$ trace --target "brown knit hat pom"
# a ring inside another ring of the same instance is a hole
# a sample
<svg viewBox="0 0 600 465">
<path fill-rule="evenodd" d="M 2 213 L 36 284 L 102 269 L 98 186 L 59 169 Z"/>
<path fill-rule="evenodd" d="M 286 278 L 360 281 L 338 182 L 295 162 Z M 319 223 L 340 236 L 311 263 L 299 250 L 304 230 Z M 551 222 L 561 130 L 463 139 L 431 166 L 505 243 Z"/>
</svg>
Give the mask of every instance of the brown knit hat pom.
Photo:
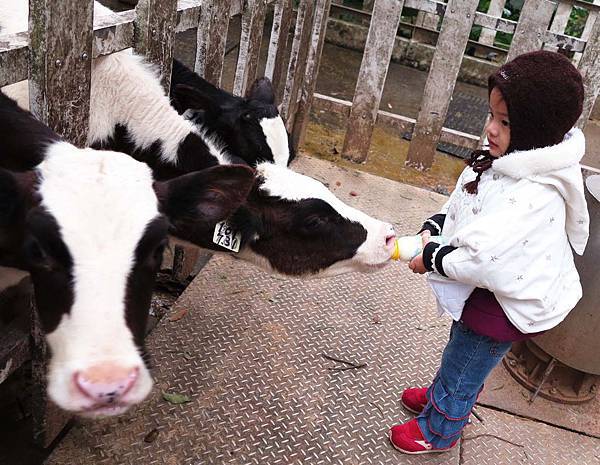
<svg viewBox="0 0 600 465">
<path fill-rule="evenodd" d="M 574 126 L 582 112 L 584 94 L 583 81 L 580 73 L 567 57 L 555 52 L 545 51 L 536 51 L 518 56 L 498 69 L 488 80 L 488 94 L 495 86 L 499 89 L 506 101 L 510 121 L 511 139 L 507 153 L 518 150 L 529 150 L 559 144 L 563 139 L 565 134 Z"/>
</svg>

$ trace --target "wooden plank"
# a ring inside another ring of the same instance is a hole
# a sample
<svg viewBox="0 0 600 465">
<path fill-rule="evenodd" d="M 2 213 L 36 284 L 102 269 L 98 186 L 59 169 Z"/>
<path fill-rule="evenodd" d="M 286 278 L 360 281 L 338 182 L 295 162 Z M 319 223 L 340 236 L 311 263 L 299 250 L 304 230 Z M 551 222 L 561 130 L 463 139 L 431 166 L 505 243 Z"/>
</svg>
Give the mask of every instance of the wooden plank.
<svg viewBox="0 0 600 465">
<path fill-rule="evenodd" d="M 255 79 L 258 65 L 258 58 L 263 34 L 263 30 L 266 12 L 266 4 L 265 0 L 249 0 L 242 17 L 242 28 L 240 40 L 240 48 L 233 88 L 233 93 L 237 95 L 245 95 L 247 90 Z"/>
<path fill-rule="evenodd" d="M 26 361 L 31 358 L 29 341 L 30 337 L 28 322 L 32 291 L 31 280 L 28 273 L 17 269 L 0 266 L 0 385 L 17 369 Z"/>
<path fill-rule="evenodd" d="M 53 403 L 49 400 L 47 392 L 46 366 L 49 358 L 48 349 L 35 308 L 35 304 L 32 301 L 31 310 L 31 348 L 32 392 L 31 405 L 33 429 L 33 438 L 36 444 L 44 448 L 48 447 L 66 425 L 71 417 L 68 413 L 60 409 Z"/>
<path fill-rule="evenodd" d="M 542 47 L 555 6 L 554 2 L 547 0 L 540 0 L 538 1 L 528 1 L 524 3 L 507 58 L 507 62 L 515 58 L 515 57 L 524 53 L 541 49 Z"/>
<path fill-rule="evenodd" d="M 160 72 L 162 85 L 168 92 L 170 84 L 172 60 L 172 51 L 174 40 L 177 15 L 177 0 L 139 0 L 136 9 L 134 49 L 138 54 L 145 56 L 146 60 L 157 65 Z"/>
<path fill-rule="evenodd" d="M 549 31 L 546 31 L 543 36 L 543 41 L 549 50 L 556 50 L 558 47 L 567 51 L 582 52 L 585 48 L 586 43 L 584 40 L 574 37 Z"/>
<path fill-rule="evenodd" d="M 578 121 L 577 126 L 583 129 L 587 123 L 600 90 L 600 20 L 596 20 L 590 33 L 588 41 L 579 63 L 579 70 L 582 74 L 585 91 L 585 95 L 582 114 Z"/>
<path fill-rule="evenodd" d="M 29 51 L 28 47 L 29 37 L 28 33 L 24 32 L 16 34 L 4 36 L 4 40 L 0 41 L 0 87 L 27 79 L 28 77 Z"/>
<path fill-rule="evenodd" d="M 118 12 L 113 15 L 103 17 L 94 22 L 93 58 L 95 58 L 132 47 L 134 36 L 134 28 L 135 10 L 130 10 L 122 12 Z"/>
<path fill-rule="evenodd" d="M 135 13 L 130 9 L 102 19 L 94 23 L 94 36 L 92 48 L 92 57 L 95 58 L 131 47 L 133 43 L 134 24 L 133 24 Z M 28 79 L 29 49 L 29 32 L 22 32 L 4 37 L 0 44 L 0 87 Z"/>
<path fill-rule="evenodd" d="M 502 17 L 503 10 L 505 6 L 506 0 L 491 0 L 487 11 L 488 15 L 499 18 Z M 496 34 L 496 30 L 492 30 L 487 28 L 483 28 L 479 38 L 479 42 L 483 44 L 493 46 L 494 44 Z"/>
<path fill-rule="evenodd" d="M 200 13 L 204 0 L 179 0 L 177 3 L 177 18 L 176 33 L 183 32 L 187 30 L 197 28 L 199 24 L 199 19 Z"/>
<path fill-rule="evenodd" d="M 374 6 L 375 0 L 363 0 L 363 10 L 372 11 Z"/>
<path fill-rule="evenodd" d="M 195 72 L 218 87 L 221 86 L 223 64 L 229 23 L 229 0 L 212 0 L 201 10 L 200 19 L 200 23 L 197 32 L 197 50 L 195 64 Z"/>
<path fill-rule="evenodd" d="M 30 108 L 37 117 L 55 130 L 67 140 L 79 146 L 85 146 L 89 119 L 89 102 L 93 29 L 93 0 L 65 0 L 58 2 L 51 0 L 30 0 L 30 40 L 31 58 L 29 78 L 30 96 Z"/>
<path fill-rule="evenodd" d="M 292 143 L 295 150 L 303 143 L 307 122 L 308 124 L 313 97 L 315 91 L 318 72 L 325 40 L 325 35 L 331 0 L 317 0 L 311 43 L 306 65 L 305 78 L 301 89 L 300 98 L 296 112 L 294 125 L 292 133 Z"/>
<path fill-rule="evenodd" d="M 314 0 L 300 0 L 297 12 L 293 43 L 291 49 L 283 95 L 280 107 L 280 112 L 288 131 L 293 130 L 294 118 L 297 105 L 298 93 L 303 80 L 306 67 L 306 61 L 310 44 L 314 14 Z"/>
<path fill-rule="evenodd" d="M 571 12 L 573 6 L 571 2 L 563 1 L 559 1 L 550 26 L 550 32 L 561 34 L 564 34 Z M 544 48 L 551 51 L 557 51 L 558 47 L 554 45 L 546 43 Z"/>
<path fill-rule="evenodd" d="M 444 16 L 439 37 L 427 80 L 415 128 L 407 157 L 407 165 L 419 169 L 429 169 L 432 164 L 436 148 L 440 138 L 442 128 L 452 96 L 478 2 L 477 0 L 455 0 L 449 5 Z"/>
<path fill-rule="evenodd" d="M 437 30 L 437 26 L 439 21 L 439 17 L 437 14 L 424 12 L 425 11 L 418 11 L 417 16 L 415 23 L 416 26 L 434 31 Z"/>
<path fill-rule="evenodd" d="M 393 0 L 377 0 L 375 4 L 363 57 L 355 91 L 351 113 L 347 128 L 342 151 L 342 156 L 356 162 L 362 162 L 366 160 L 376 118 L 396 36 L 389 31 L 397 31 L 404 2 Z"/>
<path fill-rule="evenodd" d="M 282 77 L 284 68 L 285 56 L 287 49 L 288 38 L 293 11 L 291 0 L 278 0 L 275 6 L 267 60 L 265 70 L 265 76 L 269 78 L 273 84 L 276 102 L 279 102 L 282 96 L 284 85 Z"/>
<path fill-rule="evenodd" d="M 399 133 L 412 133 L 416 122 L 415 119 L 382 110 L 378 110 L 377 125 L 391 129 Z M 332 112 L 340 115 L 346 118 L 350 117 L 350 111 L 352 106 L 352 102 L 335 98 L 321 94 L 315 92 L 313 103 L 315 110 L 320 111 Z M 480 138 L 474 135 L 443 127 L 440 139 L 440 142 L 453 144 L 458 146 L 475 149 L 479 146 Z"/>
</svg>

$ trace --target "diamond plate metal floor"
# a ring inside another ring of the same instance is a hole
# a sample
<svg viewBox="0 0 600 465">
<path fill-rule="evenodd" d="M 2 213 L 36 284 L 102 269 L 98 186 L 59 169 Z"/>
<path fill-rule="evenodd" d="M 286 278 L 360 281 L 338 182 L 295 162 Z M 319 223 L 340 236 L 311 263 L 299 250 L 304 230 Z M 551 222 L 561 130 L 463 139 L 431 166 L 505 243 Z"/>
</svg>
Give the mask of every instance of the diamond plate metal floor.
<svg viewBox="0 0 600 465">
<path fill-rule="evenodd" d="M 600 440 L 540 423 L 482 407 L 478 407 L 477 411 L 483 419 L 483 424 L 476 421 L 465 429 L 462 438 L 461 464 L 468 465 L 480 465 L 484 464 L 503 465 L 511 465 L 525 463 L 529 464 L 560 465 L 596 465 L 600 463 Z"/>
<path fill-rule="evenodd" d="M 467 463 L 519 463 L 525 457 L 520 449 L 512 461 L 504 461 L 503 442 L 490 435 L 501 435 L 516 443 L 527 442 L 527 463 L 590 464 L 597 453 L 598 440 L 583 437 L 482 408 L 485 425 L 472 425 L 465 435 L 480 434 L 448 454 L 424 457 L 401 455 L 389 445 L 386 434 L 388 427 L 409 417 L 397 401 L 403 387 L 426 384 L 432 378 L 448 333 L 449 321 L 435 316 L 434 301 L 423 278 L 396 264 L 372 275 L 353 274 L 325 280 L 301 281 L 269 276 L 252 267 L 229 258 L 216 257 L 202 271 L 173 308 L 174 313 L 187 309 L 187 315 L 178 321 L 162 320 L 147 342 L 154 359 L 156 387 L 150 399 L 124 417 L 96 422 L 81 422 L 71 430 L 46 463 L 50 465 L 78 465 L 289 464 L 448 464 Z M 413 232 L 424 216 L 436 210 L 444 200 L 442 196 L 365 174 L 343 170 L 321 161 L 302 157 L 296 165 L 297 170 L 310 173 L 328 183 L 342 199 L 379 217 L 396 223 L 398 233 Z M 343 366 L 323 358 L 323 354 L 367 366 L 339 372 L 330 369 Z M 172 406 L 161 397 L 163 391 L 188 395 L 191 402 Z M 545 462 L 544 448 L 549 440 L 555 442 L 556 454 Z M 569 448 L 569 454 L 559 455 L 559 448 Z M 571 462 L 571 456 L 583 459 Z"/>
</svg>

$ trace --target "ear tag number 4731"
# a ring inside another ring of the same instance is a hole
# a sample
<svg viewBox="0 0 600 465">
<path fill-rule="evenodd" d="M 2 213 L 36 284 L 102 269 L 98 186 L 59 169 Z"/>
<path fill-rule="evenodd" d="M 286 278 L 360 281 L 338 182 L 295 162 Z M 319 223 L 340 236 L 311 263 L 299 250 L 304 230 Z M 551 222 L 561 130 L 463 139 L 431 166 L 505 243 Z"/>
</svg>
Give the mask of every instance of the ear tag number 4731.
<svg viewBox="0 0 600 465">
<path fill-rule="evenodd" d="M 232 228 L 225 220 L 216 224 L 213 237 L 213 242 L 216 244 L 234 252 L 239 252 L 240 247 L 241 243 L 241 233 Z"/>
</svg>

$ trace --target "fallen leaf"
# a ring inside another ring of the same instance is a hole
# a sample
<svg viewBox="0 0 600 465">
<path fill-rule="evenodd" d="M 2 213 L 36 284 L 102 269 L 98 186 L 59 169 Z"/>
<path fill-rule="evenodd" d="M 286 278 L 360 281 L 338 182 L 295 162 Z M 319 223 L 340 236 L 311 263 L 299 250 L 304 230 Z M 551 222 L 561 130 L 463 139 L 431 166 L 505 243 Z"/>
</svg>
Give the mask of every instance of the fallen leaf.
<svg viewBox="0 0 600 465">
<path fill-rule="evenodd" d="M 358 193 L 355 191 L 351 191 L 348 193 L 352 196 L 358 196 Z"/>
<path fill-rule="evenodd" d="M 188 313 L 188 309 L 187 308 L 183 308 L 168 316 L 168 320 L 172 322 L 177 321 L 181 319 Z"/>
<path fill-rule="evenodd" d="M 181 404 L 190 402 L 191 400 L 188 396 L 183 394 L 171 393 L 163 392 L 162 396 L 164 400 L 172 404 Z"/>
<path fill-rule="evenodd" d="M 157 439 L 159 432 L 160 431 L 156 428 L 153 428 L 144 438 L 144 442 L 148 443 L 152 443 L 153 442 Z"/>
</svg>

